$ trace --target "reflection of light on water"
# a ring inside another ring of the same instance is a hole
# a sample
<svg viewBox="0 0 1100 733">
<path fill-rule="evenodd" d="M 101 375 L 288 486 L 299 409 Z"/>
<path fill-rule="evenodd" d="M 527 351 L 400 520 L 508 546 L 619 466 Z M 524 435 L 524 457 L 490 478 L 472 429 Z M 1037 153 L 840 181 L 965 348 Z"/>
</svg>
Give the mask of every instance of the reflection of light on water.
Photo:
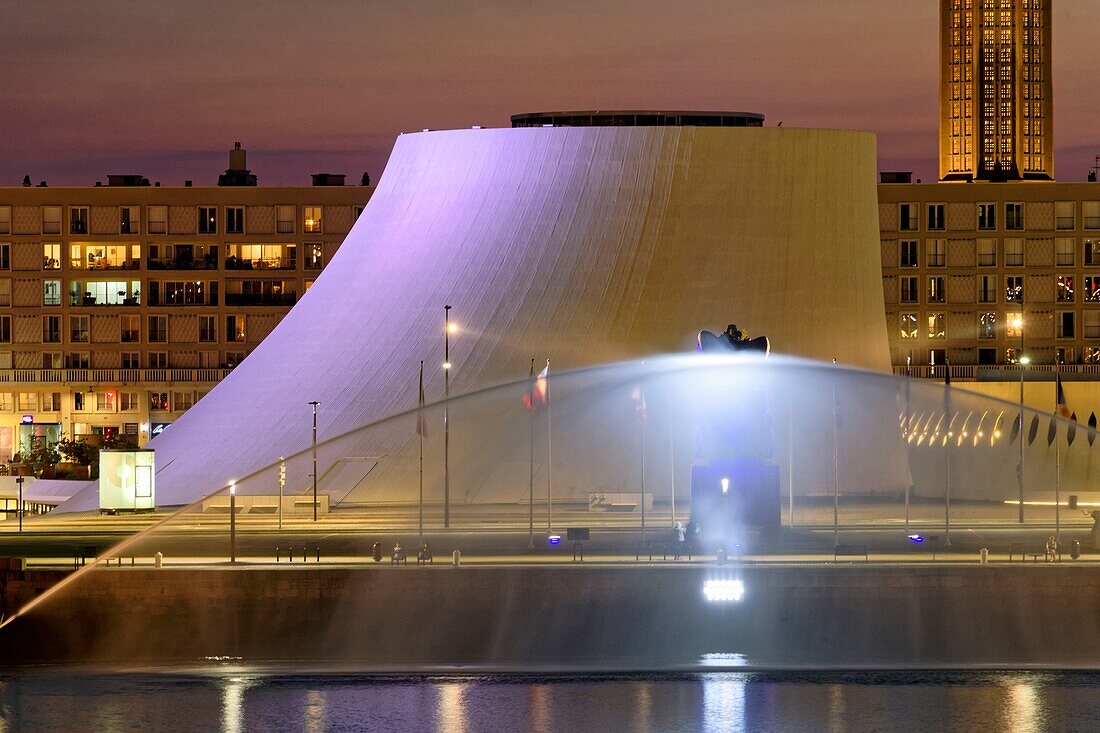
<svg viewBox="0 0 1100 733">
<path fill-rule="evenodd" d="M 1007 700 L 1003 707 L 1004 713 L 1004 729 L 1013 731 L 1017 733 L 1026 733 L 1042 729 L 1043 712 L 1041 699 L 1035 684 L 1030 682 L 1010 685 L 1007 690 Z"/>
<path fill-rule="evenodd" d="M 464 733 L 467 727 L 466 712 L 466 683 L 446 683 L 439 686 L 438 713 L 437 717 L 438 729 L 441 733 Z"/>
<path fill-rule="evenodd" d="M 231 677 L 226 679 L 223 689 L 222 704 L 222 727 L 223 733 L 239 733 L 244 730 L 244 700 L 246 690 L 253 685 L 247 678 Z"/>
<path fill-rule="evenodd" d="M 748 666 L 749 662 L 745 655 L 738 653 L 711 653 L 702 655 L 699 662 L 701 666 L 730 667 L 743 667 Z"/>
<path fill-rule="evenodd" d="M 549 730 L 550 724 L 549 701 L 549 687 L 544 684 L 537 684 L 532 687 L 530 691 L 530 718 L 533 730 L 544 731 Z"/>
<path fill-rule="evenodd" d="M 829 730 L 838 732 L 839 733 L 847 730 L 845 704 L 845 687 L 839 684 L 829 685 L 828 698 L 828 712 Z"/>
<path fill-rule="evenodd" d="M 321 733 L 325 730 L 326 710 L 326 692 L 315 690 L 310 690 L 307 694 L 304 715 L 303 728 L 306 733 Z"/>
<path fill-rule="evenodd" d="M 703 688 L 704 723 L 706 730 L 711 732 L 726 731 L 745 731 L 745 693 L 746 681 L 744 676 L 740 674 L 727 675 L 715 674 L 704 677 Z"/>
<path fill-rule="evenodd" d="M 634 731 L 649 731 L 652 718 L 653 699 L 652 698 L 652 685 L 648 682 L 644 682 L 634 686 L 636 691 L 635 700 L 635 718 L 633 726 L 630 728 Z"/>
</svg>

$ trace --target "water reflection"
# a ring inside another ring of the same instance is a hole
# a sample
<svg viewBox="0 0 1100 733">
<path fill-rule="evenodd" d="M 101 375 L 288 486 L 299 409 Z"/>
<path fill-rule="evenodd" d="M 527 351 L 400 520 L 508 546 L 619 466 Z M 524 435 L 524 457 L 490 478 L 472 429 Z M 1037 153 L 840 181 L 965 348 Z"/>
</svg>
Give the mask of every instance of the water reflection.
<svg viewBox="0 0 1100 733">
<path fill-rule="evenodd" d="M 1003 709 L 1004 713 L 1003 730 L 1021 733 L 1030 733 L 1037 731 L 1045 730 L 1043 707 L 1042 701 L 1036 680 L 1015 682 L 1007 687 Z"/>
<path fill-rule="evenodd" d="M 441 733 L 465 733 L 467 729 L 467 715 L 465 693 L 467 683 L 447 682 L 439 685 L 438 697 L 437 730 Z"/>
<path fill-rule="evenodd" d="M 703 718 L 709 730 L 725 732 L 740 732 L 746 730 L 745 711 L 745 698 L 746 676 L 739 674 L 718 674 L 704 676 L 703 687 Z"/>
<path fill-rule="evenodd" d="M 250 680 L 240 677 L 230 677 L 225 680 L 222 691 L 222 733 L 241 733 L 246 730 L 244 718 L 245 710 L 245 693 L 253 684 Z"/>
<path fill-rule="evenodd" d="M 838 733 L 842 733 L 847 730 L 845 710 L 845 690 L 843 686 L 838 684 L 829 685 L 828 692 L 828 730 Z"/>
<path fill-rule="evenodd" d="M 306 697 L 306 703 L 304 713 L 303 726 L 305 733 L 321 733 L 325 732 L 326 710 L 326 692 L 317 690 L 308 690 Z"/>
</svg>

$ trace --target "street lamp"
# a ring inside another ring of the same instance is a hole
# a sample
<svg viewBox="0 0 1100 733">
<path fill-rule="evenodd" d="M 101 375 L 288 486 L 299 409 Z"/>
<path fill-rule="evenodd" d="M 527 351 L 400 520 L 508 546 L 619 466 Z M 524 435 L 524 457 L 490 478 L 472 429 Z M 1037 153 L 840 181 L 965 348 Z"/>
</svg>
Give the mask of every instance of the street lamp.
<svg viewBox="0 0 1100 733">
<path fill-rule="evenodd" d="M 317 507 L 318 499 L 317 483 L 318 479 L 317 474 L 317 409 L 320 401 L 312 401 L 307 404 L 312 405 L 312 452 L 313 470 L 312 474 L 313 482 L 313 521 L 316 522 L 318 518 L 318 511 Z"/>
<path fill-rule="evenodd" d="M 229 488 L 230 492 L 230 563 L 236 563 L 236 547 L 235 524 L 235 517 L 236 513 L 235 508 L 235 482 L 231 482 Z"/>
<path fill-rule="evenodd" d="M 18 488 L 18 503 L 17 507 L 18 527 L 20 534 L 23 530 L 23 516 L 24 512 L 23 491 L 24 477 L 21 475 L 16 477 L 16 481 Z"/>
<path fill-rule="evenodd" d="M 458 329 L 457 324 L 451 322 L 449 315 L 452 306 L 445 304 L 445 326 L 444 330 L 445 340 L 445 356 L 443 364 L 445 384 L 444 421 L 444 528 L 449 528 L 450 517 L 449 512 L 449 377 L 452 366 L 449 355 L 449 341 L 452 333 L 456 333 Z"/>
<path fill-rule="evenodd" d="M 1018 427 L 1019 451 L 1017 470 L 1018 496 L 1018 520 L 1019 524 L 1024 524 L 1024 440 L 1024 370 L 1030 363 L 1030 358 L 1024 354 L 1024 332 L 1023 303 L 1022 296 L 1018 299 L 1022 311 L 1012 322 L 1012 327 L 1018 331 L 1020 338 L 1020 343 L 1018 359 L 1020 379 L 1019 384 L 1019 423 Z"/>
</svg>

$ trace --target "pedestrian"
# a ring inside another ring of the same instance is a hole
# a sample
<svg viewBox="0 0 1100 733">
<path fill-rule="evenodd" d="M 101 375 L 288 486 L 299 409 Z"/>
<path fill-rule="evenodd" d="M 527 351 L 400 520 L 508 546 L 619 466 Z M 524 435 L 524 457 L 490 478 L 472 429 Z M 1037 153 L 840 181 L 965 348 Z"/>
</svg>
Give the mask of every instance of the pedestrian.
<svg viewBox="0 0 1100 733">
<path fill-rule="evenodd" d="M 685 546 L 686 536 L 686 528 L 682 521 L 677 521 L 675 530 L 677 538 L 676 559 L 680 559 Z"/>
<path fill-rule="evenodd" d="M 1053 536 L 1049 536 L 1046 545 L 1046 562 L 1051 563 L 1056 562 L 1057 552 L 1057 539 Z"/>
</svg>

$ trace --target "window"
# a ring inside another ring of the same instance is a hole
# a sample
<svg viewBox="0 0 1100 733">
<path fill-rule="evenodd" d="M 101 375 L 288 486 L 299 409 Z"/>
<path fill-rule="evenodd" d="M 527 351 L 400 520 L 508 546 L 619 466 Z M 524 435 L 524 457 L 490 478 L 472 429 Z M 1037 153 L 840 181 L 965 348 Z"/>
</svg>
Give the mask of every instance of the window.
<svg viewBox="0 0 1100 733">
<path fill-rule="evenodd" d="M 61 280 L 45 280 L 43 283 L 43 306 L 61 306 Z"/>
<path fill-rule="evenodd" d="M 945 220 L 944 215 L 945 209 L 945 205 L 941 203 L 928 204 L 927 209 L 928 231 L 942 231 L 945 227 Z"/>
<path fill-rule="evenodd" d="M 918 208 L 917 204 L 911 203 L 903 203 L 899 205 L 899 227 L 901 231 L 918 231 Z"/>
<path fill-rule="evenodd" d="M 0 206 L 0 234 L 11 234 L 11 206 Z"/>
<path fill-rule="evenodd" d="M 1058 347 L 1056 350 L 1056 357 L 1057 363 L 1063 365 L 1076 363 L 1076 347 Z"/>
<path fill-rule="evenodd" d="M 148 225 L 148 234 L 167 234 L 167 229 L 168 207 L 161 205 L 152 205 L 147 207 Z"/>
<path fill-rule="evenodd" d="M 1023 302 L 1024 293 L 1023 284 L 1023 276 L 1006 276 L 1006 302 Z"/>
<path fill-rule="evenodd" d="M 0 317 L 0 343 L 11 343 L 11 316 L 4 315 Z"/>
<path fill-rule="evenodd" d="M 1024 265 L 1024 239 L 1013 238 L 1015 239 L 1004 239 L 1005 253 L 1005 266 L 1019 267 Z"/>
<path fill-rule="evenodd" d="M 168 320 L 167 315 L 152 315 L 148 317 L 148 336 L 147 341 L 150 343 L 166 343 L 168 340 Z"/>
<path fill-rule="evenodd" d="M 281 234 L 296 234 L 295 222 L 296 218 L 294 205 L 280 205 L 276 207 L 276 233 Z"/>
<path fill-rule="evenodd" d="M 149 305 L 199 305 L 216 304 L 216 282 L 196 281 L 149 281 Z"/>
<path fill-rule="evenodd" d="M 169 368 L 168 352 L 160 351 L 150 352 L 147 355 L 147 365 L 149 369 L 165 369 Z"/>
<path fill-rule="evenodd" d="M 322 243 L 305 243 L 305 269 L 309 270 L 316 269 L 321 269 L 323 266 L 323 247 Z"/>
<path fill-rule="evenodd" d="M 200 234 L 216 234 L 218 230 L 217 225 L 217 207 L 198 207 L 198 220 Z"/>
<path fill-rule="evenodd" d="M 101 392 L 96 392 L 97 407 L 97 411 L 116 412 L 116 393 L 112 390 L 108 390 Z"/>
<path fill-rule="evenodd" d="M 124 234 L 132 235 L 140 233 L 140 209 L 135 206 L 121 206 L 119 209 L 119 220 L 120 224 L 119 233 Z"/>
<path fill-rule="evenodd" d="M 1095 339 L 1100 338 L 1100 311 L 1090 311 L 1086 310 L 1083 315 L 1084 319 L 1083 331 L 1084 330 L 1083 336 L 1088 339 Z"/>
<path fill-rule="evenodd" d="M 12 282 L 10 278 L 2 278 L 0 281 L 0 306 L 11 306 L 11 286 Z"/>
<path fill-rule="evenodd" d="M 1083 229 L 1090 230 L 1100 229 L 1100 201 L 1086 201 L 1082 203 L 1083 223 Z"/>
<path fill-rule="evenodd" d="M 928 262 L 928 267 L 944 267 L 946 263 L 946 240 L 940 239 L 928 239 L 926 243 Z"/>
<path fill-rule="evenodd" d="M 1056 246 L 1056 266 L 1069 266 L 1071 267 L 1075 265 L 1075 240 L 1072 238 L 1056 238 L 1055 242 Z"/>
<path fill-rule="evenodd" d="M 996 230 L 996 216 L 997 206 L 993 203 L 978 203 L 978 224 L 977 228 L 980 230 Z"/>
<path fill-rule="evenodd" d="M 1015 311 L 1006 312 L 1005 329 L 1005 335 L 1009 338 L 1018 338 L 1022 335 L 1024 324 L 1021 312 Z"/>
<path fill-rule="evenodd" d="M 1024 217 L 1023 204 L 1019 203 L 1008 203 L 1004 206 L 1006 210 L 1005 225 L 1006 230 L 1024 230 Z"/>
<path fill-rule="evenodd" d="M 1100 348 L 1096 347 L 1085 347 L 1083 354 L 1083 363 L 1090 364 L 1100 364 Z"/>
<path fill-rule="evenodd" d="M 918 317 L 916 313 L 899 313 L 900 337 L 905 340 L 918 338 Z"/>
<path fill-rule="evenodd" d="M 37 412 L 38 408 L 38 393 L 30 392 L 22 392 L 18 394 L 18 409 L 23 412 Z"/>
<path fill-rule="evenodd" d="M 155 411 L 168 411 L 170 408 L 168 394 L 161 392 L 149 392 L 150 402 L 150 410 Z"/>
<path fill-rule="evenodd" d="M 88 352 L 73 352 L 66 355 L 65 362 L 66 369 L 88 369 L 90 364 L 90 356 Z"/>
<path fill-rule="evenodd" d="M 244 219 L 245 209 L 242 207 L 226 207 L 226 234 L 244 234 Z"/>
<path fill-rule="evenodd" d="M 138 398 L 138 394 L 133 392 L 120 392 L 118 396 L 119 400 L 119 410 L 125 412 L 139 410 Z"/>
<path fill-rule="evenodd" d="M 364 206 L 353 206 L 353 212 L 354 220 L 356 221 L 359 219 L 365 208 Z"/>
<path fill-rule="evenodd" d="M 942 276 L 933 276 L 928 278 L 927 303 L 941 303 L 945 302 L 945 286 L 944 288 L 945 278 Z"/>
<path fill-rule="evenodd" d="M 1070 275 L 1058 275 L 1056 278 L 1056 298 L 1057 302 L 1074 302 L 1075 298 L 1074 287 L 1074 276 Z"/>
<path fill-rule="evenodd" d="M 978 339 L 995 339 L 997 335 L 996 332 L 997 314 L 994 312 L 979 313 L 978 334 Z"/>
<path fill-rule="evenodd" d="M 131 250 L 130 246 L 126 245 L 72 244 L 70 248 L 70 268 L 75 269 L 125 269 L 128 265 L 127 257 Z M 140 260 L 140 245 L 133 245 L 138 251 L 136 260 Z"/>
<path fill-rule="evenodd" d="M 173 405 L 175 411 L 184 411 L 193 406 L 193 401 L 194 397 L 193 392 L 173 392 Z"/>
<path fill-rule="evenodd" d="M 900 242 L 900 267 L 918 267 L 918 242 L 915 240 L 904 240 Z"/>
<path fill-rule="evenodd" d="M 61 206 L 44 206 L 42 209 L 42 234 L 61 234 Z"/>
<path fill-rule="evenodd" d="M 88 207 L 69 207 L 70 219 L 70 234 L 88 234 L 88 229 L 89 211 Z"/>
<path fill-rule="evenodd" d="M 1093 239 L 1085 239 L 1083 242 L 1083 264 L 1086 266 L 1096 266 L 1100 265 L 1100 241 Z"/>
<path fill-rule="evenodd" d="M 56 315 L 47 315 L 42 317 L 43 333 L 42 339 L 43 343 L 61 343 L 61 317 Z"/>
<path fill-rule="evenodd" d="M 1075 229 L 1075 202 L 1071 201 L 1060 201 L 1055 203 L 1055 225 L 1057 230 L 1071 230 Z"/>
<path fill-rule="evenodd" d="M 9 392 L 2 392 L 0 395 L 0 412 L 13 412 L 15 404 L 13 393 Z"/>
<path fill-rule="evenodd" d="M 1016 348 L 1007 348 L 1005 351 L 1005 363 L 1012 365 L 1019 363 L 1019 350 Z"/>
<path fill-rule="evenodd" d="M 44 352 L 42 355 L 42 369 L 61 369 L 65 367 L 65 360 L 63 354 L 60 352 Z"/>
<path fill-rule="evenodd" d="M 121 369 L 140 369 L 139 352 L 121 352 Z"/>
<path fill-rule="evenodd" d="M 995 303 L 997 300 L 997 275 L 983 275 L 978 277 L 977 284 L 977 302 L 982 303 Z"/>
<path fill-rule="evenodd" d="M 84 315 L 69 316 L 70 330 L 70 343 L 89 343 L 89 316 Z"/>
<path fill-rule="evenodd" d="M 61 269 L 61 247 L 60 243 L 45 243 L 43 246 L 43 270 L 57 269 Z"/>
<path fill-rule="evenodd" d="M 987 267 L 996 266 L 996 247 L 997 241 L 994 239 L 985 238 L 977 240 L 976 244 L 977 256 L 977 263 L 979 267 Z"/>
<path fill-rule="evenodd" d="M 69 305 L 85 307 L 98 306 L 132 306 L 140 304 L 140 281 L 136 280 L 128 281 L 85 281 L 71 280 L 69 288 Z"/>
<path fill-rule="evenodd" d="M 78 412 L 85 411 L 85 393 L 78 391 L 72 393 L 73 401 L 73 410 Z"/>
<path fill-rule="evenodd" d="M 914 276 L 907 276 L 899 278 L 900 284 L 900 302 L 905 303 L 915 303 L 919 302 L 918 287 L 918 277 Z"/>
<path fill-rule="evenodd" d="M 945 335 L 944 325 L 945 321 L 945 314 L 941 313 L 929 313 L 927 317 L 928 335 L 928 339 L 943 339 Z"/>
<path fill-rule="evenodd" d="M 208 343 L 213 343 L 217 342 L 216 322 L 216 316 L 208 316 L 204 315 L 199 317 L 199 342 Z"/>
<path fill-rule="evenodd" d="M 1084 279 L 1084 300 L 1091 302 L 1100 302 L 1100 277 L 1096 276 L 1086 276 Z"/>
<path fill-rule="evenodd" d="M 995 348 L 986 348 L 978 347 L 978 364 L 985 366 L 995 365 L 997 362 L 997 356 L 998 350 Z"/>
<path fill-rule="evenodd" d="M 309 233 L 318 234 L 323 232 L 322 223 L 322 215 L 323 207 L 319 206 L 305 206 L 303 209 L 303 233 Z"/>
<path fill-rule="evenodd" d="M 121 317 L 121 342 L 126 343 L 136 343 L 140 341 L 140 317 L 137 315 L 125 315 Z"/>
<path fill-rule="evenodd" d="M 1071 339 L 1076 338 L 1075 329 L 1075 312 L 1071 311 L 1059 311 L 1057 321 L 1058 326 L 1057 331 L 1057 338 L 1064 339 Z"/>
<path fill-rule="evenodd" d="M 10 244 L 6 243 L 0 243 L 0 270 L 10 270 Z"/>
<path fill-rule="evenodd" d="M 226 317 L 226 341 L 231 342 L 242 342 L 246 341 L 246 329 L 245 316 L 241 315 L 231 315 Z"/>
<path fill-rule="evenodd" d="M 237 351 L 230 351 L 226 353 L 225 366 L 231 369 L 240 364 L 245 359 L 245 353 Z"/>
</svg>

